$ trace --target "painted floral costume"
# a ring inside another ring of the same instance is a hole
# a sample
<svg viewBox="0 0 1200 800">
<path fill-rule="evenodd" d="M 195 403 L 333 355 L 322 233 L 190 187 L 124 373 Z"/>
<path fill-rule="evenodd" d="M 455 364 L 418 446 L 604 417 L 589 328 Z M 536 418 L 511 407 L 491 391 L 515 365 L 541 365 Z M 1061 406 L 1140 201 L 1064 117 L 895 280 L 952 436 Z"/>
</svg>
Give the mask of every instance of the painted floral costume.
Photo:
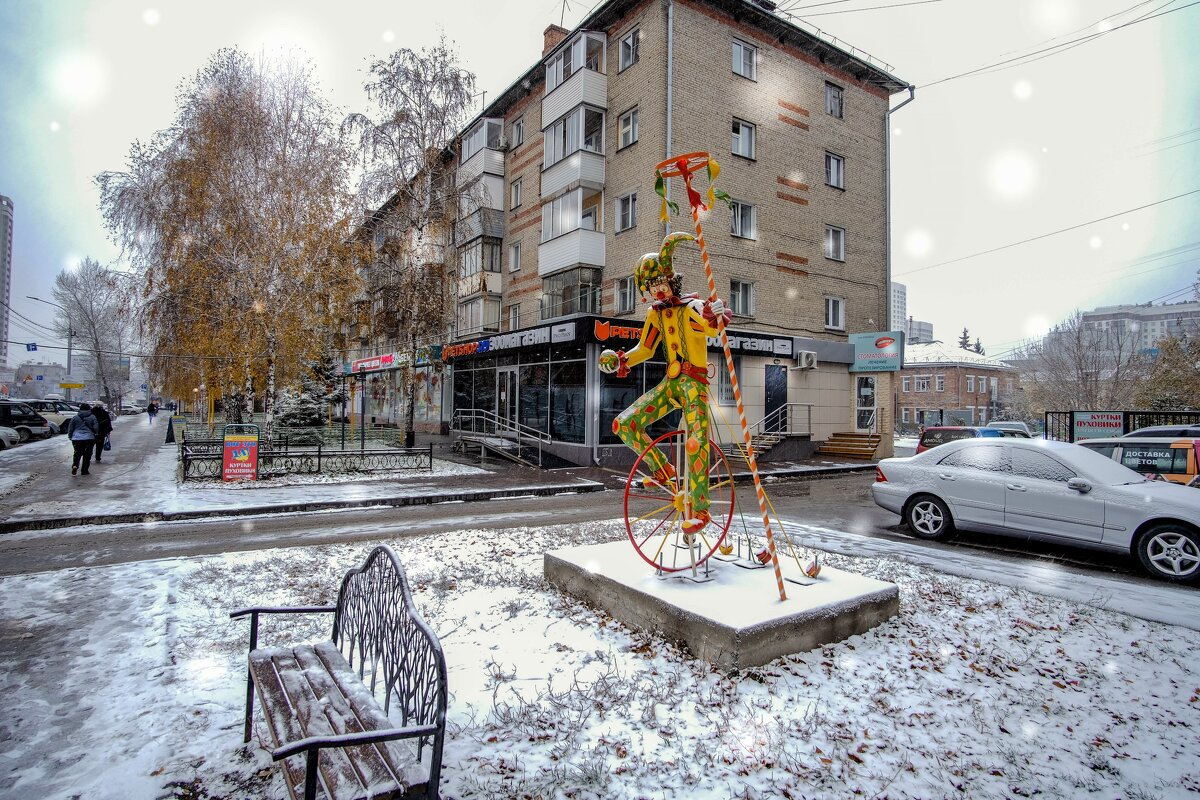
<svg viewBox="0 0 1200 800">
<path fill-rule="evenodd" d="M 688 436 L 685 446 L 688 473 L 690 519 L 684 530 L 701 528 L 709 519 L 709 438 L 707 337 L 719 334 L 718 325 L 726 323 L 731 315 L 720 300 L 706 302 L 694 294 L 678 295 L 679 279 L 674 276 L 669 255 L 677 243 L 695 238 L 688 234 L 674 233 L 667 236 L 661 252 L 644 256 L 636 274 L 638 285 L 643 291 L 667 281 L 672 282 L 670 293 L 658 297 L 649 310 L 637 345 L 627 353 L 606 351 L 601 360 L 601 368 L 623 377 L 631 367 L 650 359 L 662 343 L 667 363 L 666 377 L 613 420 L 613 432 L 636 453 L 644 453 L 653 441 L 646 429 L 675 408 L 682 408 Z M 673 468 L 662 451 L 655 449 L 647 453 L 646 460 L 660 483 L 668 486 L 675 477 Z"/>
</svg>

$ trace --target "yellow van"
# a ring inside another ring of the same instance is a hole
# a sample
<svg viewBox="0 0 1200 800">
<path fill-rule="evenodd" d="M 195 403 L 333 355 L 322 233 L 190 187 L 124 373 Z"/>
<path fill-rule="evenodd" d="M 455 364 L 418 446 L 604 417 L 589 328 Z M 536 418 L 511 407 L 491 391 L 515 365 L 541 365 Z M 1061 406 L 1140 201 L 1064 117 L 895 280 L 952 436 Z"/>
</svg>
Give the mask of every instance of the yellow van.
<svg viewBox="0 0 1200 800">
<path fill-rule="evenodd" d="M 1186 485 L 1200 486 L 1200 439 L 1165 437 L 1122 437 L 1084 440 L 1075 443 L 1105 455 L 1127 467 L 1152 478 L 1157 478 Z"/>
</svg>

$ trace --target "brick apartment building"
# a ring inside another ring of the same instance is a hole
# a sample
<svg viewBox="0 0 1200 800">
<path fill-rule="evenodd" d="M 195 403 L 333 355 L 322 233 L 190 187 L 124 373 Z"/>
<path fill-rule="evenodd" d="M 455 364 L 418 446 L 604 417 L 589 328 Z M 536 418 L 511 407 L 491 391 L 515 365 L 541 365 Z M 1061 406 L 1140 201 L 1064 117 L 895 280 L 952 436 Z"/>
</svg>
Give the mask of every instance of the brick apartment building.
<svg viewBox="0 0 1200 800">
<path fill-rule="evenodd" d="M 909 87 L 885 69 L 775 15 L 770 4 L 739 0 L 611 0 L 595 9 L 573 32 L 550 25 L 541 56 L 464 129 L 455 166 L 458 187 L 474 187 L 475 205 L 464 209 L 453 232 L 457 267 L 455 330 L 441 348 L 445 412 L 482 409 L 550 435 L 559 455 L 575 463 L 621 463 L 633 458 L 611 432 L 611 419 L 663 375 L 663 363 L 648 362 L 623 380 L 597 371 L 600 349 L 633 346 L 645 314 L 631 275 L 642 254 L 657 251 L 667 231 L 692 230 L 681 180 L 669 188 L 682 213 L 663 226 L 654 187 L 654 166 L 670 155 L 707 150 L 723 167 L 717 184 L 735 199 L 733 210 L 720 204 L 703 218 L 719 294 L 735 311 L 729 337 L 750 423 L 775 411 L 810 444 L 865 423 L 891 437 L 891 373 L 856 376 L 848 334 L 887 330 L 890 300 L 887 267 L 887 114 L 890 96 Z M 719 440 L 741 438 L 719 341 L 710 340 L 713 418 Z M 674 253 L 685 291 L 707 293 L 698 247 L 685 242 Z"/>
<path fill-rule="evenodd" d="M 896 377 L 898 382 L 895 400 L 895 425 L 901 429 L 938 425 L 982 425 L 994 418 L 999 411 L 1012 403 L 1020 390 L 1018 370 L 1004 362 L 935 340 L 930 343 L 910 343 L 906 345 L 904 365 Z"/>
</svg>

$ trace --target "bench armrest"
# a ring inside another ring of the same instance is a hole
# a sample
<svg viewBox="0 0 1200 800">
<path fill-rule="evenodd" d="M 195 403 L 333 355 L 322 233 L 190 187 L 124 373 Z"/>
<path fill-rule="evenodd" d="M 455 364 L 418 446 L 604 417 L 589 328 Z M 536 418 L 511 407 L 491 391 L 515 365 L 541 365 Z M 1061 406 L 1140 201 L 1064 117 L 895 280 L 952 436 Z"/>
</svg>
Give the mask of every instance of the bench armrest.
<svg viewBox="0 0 1200 800">
<path fill-rule="evenodd" d="M 273 760 L 277 761 L 302 752 L 327 748 L 337 748 L 363 745 L 395 740 L 433 735 L 439 730 L 437 725 L 424 725 L 389 729 L 377 731 L 366 731 L 323 737 L 310 737 L 276 748 L 272 753 Z"/>
<path fill-rule="evenodd" d="M 237 618 L 251 614 L 278 614 L 301 613 L 326 613 L 336 611 L 336 606 L 302 606 L 298 607 L 251 607 L 240 609 L 229 614 L 231 619 Z"/>
</svg>

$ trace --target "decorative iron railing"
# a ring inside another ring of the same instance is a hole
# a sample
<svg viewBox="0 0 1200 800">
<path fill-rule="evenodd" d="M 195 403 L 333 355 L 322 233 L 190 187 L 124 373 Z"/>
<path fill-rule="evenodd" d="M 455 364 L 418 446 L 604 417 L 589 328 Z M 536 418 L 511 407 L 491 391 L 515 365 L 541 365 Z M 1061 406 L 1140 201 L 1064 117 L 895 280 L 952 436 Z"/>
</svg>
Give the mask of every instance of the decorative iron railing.
<svg viewBox="0 0 1200 800">
<path fill-rule="evenodd" d="M 296 474 L 336 474 L 384 472 L 433 469 L 433 445 L 422 448 L 395 448 L 359 450 L 326 449 L 319 445 L 314 448 L 258 451 L 258 475 L 260 479 Z M 206 478 L 221 478 L 223 473 L 223 451 L 219 448 L 214 451 L 206 441 L 203 446 L 194 448 L 190 442 L 181 447 L 182 476 L 184 480 Z"/>
</svg>

